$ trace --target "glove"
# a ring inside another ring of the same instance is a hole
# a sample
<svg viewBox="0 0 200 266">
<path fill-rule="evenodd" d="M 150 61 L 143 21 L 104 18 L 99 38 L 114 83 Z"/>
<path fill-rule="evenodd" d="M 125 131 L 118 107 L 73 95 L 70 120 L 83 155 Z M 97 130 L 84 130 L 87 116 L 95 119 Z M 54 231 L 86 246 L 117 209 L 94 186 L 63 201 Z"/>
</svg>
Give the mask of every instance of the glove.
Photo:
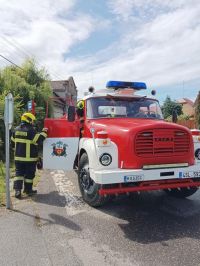
<svg viewBox="0 0 200 266">
<path fill-rule="evenodd" d="M 43 168 L 43 163 L 41 157 L 39 157 L 37 162 L 36 165 L 37 169 L 40 170 Z"/>
<path fill-rule="evenodd" d="M 48 132 L 48 128 L 44 128 L 43 127 L 42 132 L 47 133 Z"/>
</svg>

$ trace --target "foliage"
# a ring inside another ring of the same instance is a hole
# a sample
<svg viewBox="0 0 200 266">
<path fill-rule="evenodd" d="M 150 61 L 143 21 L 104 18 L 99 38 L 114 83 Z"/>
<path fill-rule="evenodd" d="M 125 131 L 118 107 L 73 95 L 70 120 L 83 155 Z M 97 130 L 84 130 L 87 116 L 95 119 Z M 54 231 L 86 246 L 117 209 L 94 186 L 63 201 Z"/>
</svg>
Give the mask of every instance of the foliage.
<svg viewBox="0 0 200 266">
<path fill-rule="evenodd" d="M 172 122 L 172 115 L 171 115 L 166 118 L 165 119 L 166 121 L 171 122 Z"/>
<path fill-rule="evenodd" d="M 184 114 L 180 114 L 182 115 L 178 116 L 178 120 L 186 120 L 184 121 L 190 120 L 191 116 Z"/>
<path fill-rule="evenodd" d="M 178 121 L 186 121 L 190 120 L 190 116 L 185 114 L 182 114 L 177 117 Z M 172 115 L 168 116 L 165 120 L 169 122 L 172 122 Z"/>
<path fill-rule="evenodd" d="M 49 76 L 45 69 L 37 69 L 36 65 L 34 61 L 29 59 L 24 62 L 21 67 L 11 66 L 6 67 L 0 71 L 0 147 L 2 152 L 2 144 L 4 140 L 4 123 L 3 119 L 4 101 L 5 97 L 9 92 L 13 94 L 14 100 L 14 126 L 20 123 L 20 117 L 27 109 L 27 102 L 30 100 L 34 100 L 36 104 L 36 113 L 37 123 L 40 130 L 43 126 L 43 121 L 45 117 L 46 102 L 51 95 L 51 92 Z M 0 151 L 0 160 L 3 159 L 4 161 L 3 155 Z"/>
<path fill-rule="evenodd" d="M 182 106 L 176 102 L 171 100 L 172 99 L 168 96 L 167 96 L 162 107 L 161 106 L 163 114 L 165 119 L 172 115 L 174 109 L 175 110 L 176 110 L 178 116 L 179 116 L 184 113 L 182 111 Z"/>
<path fill-rule="evenodd" d="M 195 104 L 195 122 L 198 128 L 200 128 L 200 91 L 199 91 Z"/>
</svg>

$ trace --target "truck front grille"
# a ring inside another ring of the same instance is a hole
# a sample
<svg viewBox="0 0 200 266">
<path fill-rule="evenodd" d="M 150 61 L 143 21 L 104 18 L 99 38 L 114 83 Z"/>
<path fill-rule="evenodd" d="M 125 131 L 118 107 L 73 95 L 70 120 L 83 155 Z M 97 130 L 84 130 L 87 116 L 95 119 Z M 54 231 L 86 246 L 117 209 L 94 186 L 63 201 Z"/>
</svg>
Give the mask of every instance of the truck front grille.
<svg viewBox="0 0 200 266">
<path fill-rule="evenodd" d="M 184 155 L 184 154 L 188 153 L 190 145 L 190 141 L 189 134 L 183 130 L 165 129 L 156 129 L 152 130 L 139 132 L 136 136 L 135 141 L 135 152 L 137 156 L 145 157 L 158 156 Z"/>
</svg>

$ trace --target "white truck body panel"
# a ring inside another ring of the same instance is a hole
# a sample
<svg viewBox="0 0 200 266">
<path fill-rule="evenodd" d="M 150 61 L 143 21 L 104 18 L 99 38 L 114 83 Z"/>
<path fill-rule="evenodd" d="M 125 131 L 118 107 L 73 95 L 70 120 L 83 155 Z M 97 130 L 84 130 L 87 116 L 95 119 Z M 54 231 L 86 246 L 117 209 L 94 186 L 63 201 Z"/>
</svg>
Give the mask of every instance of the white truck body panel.
<svg viewBox="0 0 200 266">
<path fill-rule="evenodd" d="M 76 155 L 77 155 L 78 149 L 79 138 L 77 137 L 69 137 L 65 138 L 48 138 L 44 141 L 43 146 L 43 165 L 44 169 L 65 170 L 73 170 L 74 163 Z"/>
<path fill-rule="evenodd" d="M 95 139 L 95 140 L 91 138 L 81 138 L 80 141 L 79 148 L 79 152 L 82 148 L 83 149 L 85 150 L 87 154 L 89 159 L 89 163 L 90 169 L 100 170 L 115 169 L 118 167 L 118 149 L 116 144 L 108 139 L 108 143 L 103 145 L 103 139 Z M 104 166 L 101 164 L 100 164 L 99 160 L 100 156 L 104 153 L 109 153 L 112 157 L 112 163 L 108 166 Z"/>
<path fill-rule="evenodd" d="M 112 184 L 121 183 L 136 182 L 145 181 L 171 179 L 177 179 L 194 178 L 198 178 L 200 177 L 200 173 L 199 166 L 197 163 L 196 165 L 190 166 L 189 167 L 169 168 L 145 170 L 141 169 L 121 169 L 119 168 L 107 170 L 98 170 L 90 169 L 90 175 L 91 177 L 96 183 L 101 184 Z"/>
</svg>

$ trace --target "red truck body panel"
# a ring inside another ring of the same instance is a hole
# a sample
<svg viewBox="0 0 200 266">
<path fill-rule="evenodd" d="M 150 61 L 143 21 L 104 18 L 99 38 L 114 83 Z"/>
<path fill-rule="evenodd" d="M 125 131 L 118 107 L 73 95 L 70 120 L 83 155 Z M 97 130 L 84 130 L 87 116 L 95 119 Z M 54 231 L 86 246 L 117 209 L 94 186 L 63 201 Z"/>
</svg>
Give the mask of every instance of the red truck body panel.
<svg viewBox="0 0 200 266">
<path fill-rule="evenodd" d="M 69 122 L 66 117 L 61 117 L 63 118 L 46 118 L 44 122 L 44 127 L 48 128 L 48 138 L 52 138 L 57 137 L 55 138 L 64 137 L 79 137 L 80 133 L 80 124 L 78 120 L 77 120 L 73 122 Z"/>
<path fill-rule="evenodd" d="M 182 163 L 187 163 L 190 165 L 194 165 L 194 153 L 192 136 L 189 130 L 182 126 L 160 120 L 143 119 L 115 118 L 116 119 L 108 118 L 101 119 L 94 119 L 86 120 L 84 124 L 84 133 L 83 137 L 88 138 L 93 138 L 90 131 L 91 127 L 95 129 L 95 137 L 97 137 L 97 132 L 104 130 L 108 133 L 108 137 L 112 141 L 117 144 L 119 152 L 119 168 L 130 169 L 138 169 L 143 167 L 143 165 Z M 143 139 L 137 134 L 145 133 L 151 136 Z M 179 136 L 175 134 L 184 134 Z M 140 146 L 138 143 L 140 140 Z"/>
</svg>

